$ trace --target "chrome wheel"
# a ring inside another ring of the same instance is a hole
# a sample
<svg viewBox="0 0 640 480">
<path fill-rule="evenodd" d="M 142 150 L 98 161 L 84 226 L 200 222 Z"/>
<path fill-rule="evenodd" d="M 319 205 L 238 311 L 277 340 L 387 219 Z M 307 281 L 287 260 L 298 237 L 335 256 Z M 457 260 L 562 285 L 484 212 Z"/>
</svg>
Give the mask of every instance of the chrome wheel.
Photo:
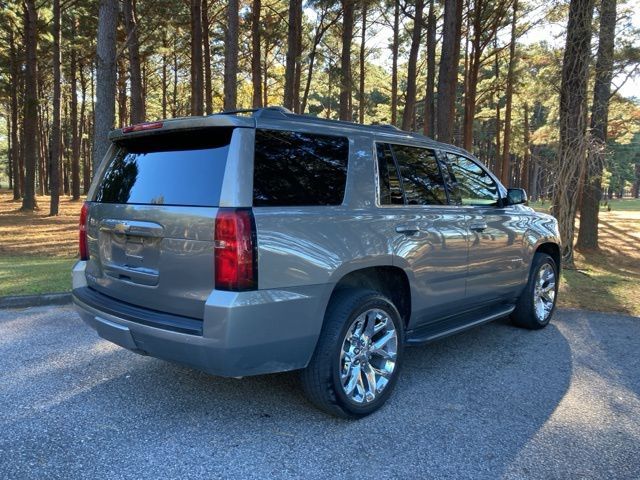
<svg viewBox="0 0 640 480">
<path fill-rule="evenodd" d="M 534 290 L 534 310 L 538 321 L 542 323 L 547 320 L 555 303 L 556 287 L 556 276 L 553 267 L 548 263 L 544 263 L 540 268 L 537 274 Z"/>
<path fill-rule="evenodd" d="M 358 404 L 366 404 L 375 400 L 388 384 L 395 370 L 398 345 L 398 335 L 393 321 L 387 313 L 380 309 L 370 309 L 358 316 L 353 322 L 347 331 L 340 353 L 340 381 L 343 391 L 350 400 Z"/>
</svg>

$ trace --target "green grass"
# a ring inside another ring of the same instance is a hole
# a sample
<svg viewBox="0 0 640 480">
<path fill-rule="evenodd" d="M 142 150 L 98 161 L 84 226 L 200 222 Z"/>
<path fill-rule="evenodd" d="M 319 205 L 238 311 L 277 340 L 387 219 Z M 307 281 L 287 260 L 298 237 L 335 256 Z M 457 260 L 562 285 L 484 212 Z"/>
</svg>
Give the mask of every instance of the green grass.
<svg viewBox="0 0 640 480">
<path fill-rule="evenodd" d="M 563 307 L 602 311 L 617 312 L 640 316 L 639 296 L 634 286 L 637 281 L 629 274 L 625 275 L 597 268 L 583 261 L 586 267 L 579 270 L 563 270 L 562 275 L 562 281 L 560 288 L 559 305 Z"/>
<path fill-rule="evenodd" d="M 640 211 L 640 199 L 625 199 L 619 200 L 616 199 L 608 201 L 612 211 Z M 606 210 L 606 207 L 601 206 L 601 210 Z"/>
<path fill-rule="evenodd" d="M 640 211 L 640 199 L 614 199 L 608 201 L 608 206 L 610 206 L 612 211 Z M 548 200 L 543 203 L 539 201 L 535 202 L 529 202 L 529 206 L 540 211 L 548 212 L 551 206 L 551 202 Z M 600 202 L 600 211 L 608 211 L 608 207 L 603 206 L 604 202 Z"/>
<path fill-rule="evenodd" d="M 0 259 L 0 296 L 15 295 L 22 295 L 63 292 L 71 291 L 71 269 L 76 260 L 67 258 L 45 257 L 3 256 Z"/>
</svg>

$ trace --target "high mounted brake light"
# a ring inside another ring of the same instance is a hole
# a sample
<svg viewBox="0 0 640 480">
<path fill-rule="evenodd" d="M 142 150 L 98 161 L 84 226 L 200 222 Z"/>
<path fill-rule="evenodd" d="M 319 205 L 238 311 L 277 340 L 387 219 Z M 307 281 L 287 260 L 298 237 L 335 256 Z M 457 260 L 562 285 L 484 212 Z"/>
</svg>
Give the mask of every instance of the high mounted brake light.
<svg viewBox="0 0 640 480">
<path fill-rule="evenodd" d="M 215 219 L 214 248 L 215 276 L 215 288 L 219 290 L 239 291 L 250 290 L 257 288 L 257 261 L 255 223 L 251 209 L 220 208 Z"/>
<path fill-rule="evenodd" d="M 163 122 L 150 122 L 148 123 L 143 123 L 125 127 L 121 128 L 123 133 L 129 133 L 141 131 L 151 130 L 158 129 L 163 127 Z"/>
</svg>

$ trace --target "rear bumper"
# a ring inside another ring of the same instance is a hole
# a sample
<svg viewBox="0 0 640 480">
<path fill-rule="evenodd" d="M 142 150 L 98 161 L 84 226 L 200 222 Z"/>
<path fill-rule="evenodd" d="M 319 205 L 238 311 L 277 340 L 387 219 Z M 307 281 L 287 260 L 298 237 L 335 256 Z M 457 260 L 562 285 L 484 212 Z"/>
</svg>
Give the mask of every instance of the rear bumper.
<svg viewBox="0 0 640 480">
<path fill-rule="evenodd" d="M 83 261 L 74 268 L 73 300 L 82 319 L 106 339 L 132 351 L 188 365 L 215 375 L 233 377 L 279 372 L 303 368 L 308 364 L 319 336 L 326 305 L 331 292 L 331 285 L 319 285 L 285 289 L 244 292 L 213 291 L 204 305 L 203 320 L 173 316 L 128 304 L 95 292 L 83 284 Z"/>
</svg>

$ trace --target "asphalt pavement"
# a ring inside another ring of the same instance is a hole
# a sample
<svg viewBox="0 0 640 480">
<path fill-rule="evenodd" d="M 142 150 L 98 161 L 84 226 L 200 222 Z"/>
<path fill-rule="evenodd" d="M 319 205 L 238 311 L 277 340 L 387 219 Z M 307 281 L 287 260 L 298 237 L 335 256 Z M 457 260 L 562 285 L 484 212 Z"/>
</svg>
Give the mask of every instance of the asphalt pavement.
<svg viewBox="0 0 640 480">
<path fill-rule="evenodd" d="M 21 310 L 0 310 L 0 479 L 83 478 L 180 479 L 191 478 L 550 478 L 640 478 L 640 318 L 580 311 L 559 311 L 547 329 L 533 332 L 513 328 L 504 320 L 426 346 L 410 348 L 394 395 L 382 410 L 358 422 L 341 420 L 321 414 L 306 402 L 298 387 L 296 372 L 240 379 L 222 379 L 148 357 L 140 356 L 103 341 L 68 307 L 40 307 Z"/>
</svg>

